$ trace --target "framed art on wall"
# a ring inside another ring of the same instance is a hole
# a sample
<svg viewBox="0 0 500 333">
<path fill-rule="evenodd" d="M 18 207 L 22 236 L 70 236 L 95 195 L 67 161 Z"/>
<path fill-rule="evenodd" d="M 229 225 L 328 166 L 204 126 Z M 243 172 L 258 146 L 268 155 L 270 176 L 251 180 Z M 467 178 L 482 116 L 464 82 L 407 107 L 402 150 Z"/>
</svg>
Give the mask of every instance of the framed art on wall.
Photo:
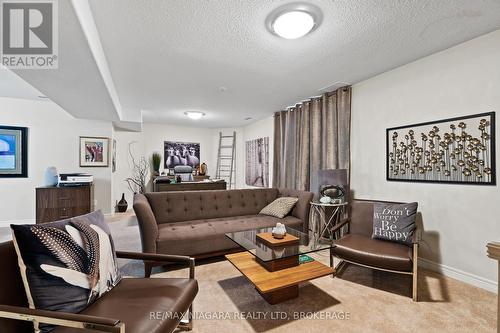
<svg viewBox="0 0 500 333">
<path fill-rule="evenodd" d="M 80 137 L 80 167 L 108 167 L 109 163 L 109 138 L 103 137 Z"/>
<path fill-rule="evenodd" d="M 112 144 L 112 171 L 113 173 L 116 172 L 116 155 L 117 143 L 115 139 L 113 139 Z"/>
<path fill-rule="evenodd" d="M 172 169 L 178 165 L 187 165 L 193 167 L 193 169 L 198 167 L 200 163 L 200 143 L 179 142 L 169 141 L 165 141 L 164 144 L 164 169 Z"/>
<path fill-rule="evenodd" d="M 27 178 L 28 176 L 28 128 L 24 127 L 0 126 L 0 178 Z"/>
<path fill-rule="evenodd" d="M 390 128 L 386 129 L 386 180 L 391 181 L 422 182 L 460 184 L 496 185 L 495 146 L 495 112 L 484 113 L 429 122 Z"/>
<path fill-rule="evenodd" d="M 246 160 L 245 181 L 247 185 L 259 187 L 269 187 L 269 137 L 268 137 L 251 140 L 246 142 Z"/>
</svg>

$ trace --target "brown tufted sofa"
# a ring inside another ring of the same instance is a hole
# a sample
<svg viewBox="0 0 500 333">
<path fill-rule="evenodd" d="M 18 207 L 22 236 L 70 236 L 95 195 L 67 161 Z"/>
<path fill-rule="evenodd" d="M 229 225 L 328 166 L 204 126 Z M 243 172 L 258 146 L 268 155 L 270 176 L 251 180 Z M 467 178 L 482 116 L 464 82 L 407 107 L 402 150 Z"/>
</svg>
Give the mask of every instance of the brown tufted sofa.
<svg viewBox="0 0 500 333">
<path fill-rule="evenodd" d="M 133 207 L 139 223 L 143 252 L 167 254 L 171 253 L 201 257 L 207 257 L 233 251 L 238 248 L 236 244 L 226 237 L 226 233 L 230 232 L 274 226 L 278 221 L 302 231 L 308 231 L 310 203 L 314 195 L 310 192 L 282 189 L 267 188 L 259 189 L 224 190 L 177 192 L 158 192 L 135 195 Z M 260 210 L 277 198 L 283 196 L 291 196 L 299 199 L 291 213 L 282 219 L 264 215 L 259 215 Z M 150 273 L 152 264 L 146 266 L 146 276 Z"/>
</svg>

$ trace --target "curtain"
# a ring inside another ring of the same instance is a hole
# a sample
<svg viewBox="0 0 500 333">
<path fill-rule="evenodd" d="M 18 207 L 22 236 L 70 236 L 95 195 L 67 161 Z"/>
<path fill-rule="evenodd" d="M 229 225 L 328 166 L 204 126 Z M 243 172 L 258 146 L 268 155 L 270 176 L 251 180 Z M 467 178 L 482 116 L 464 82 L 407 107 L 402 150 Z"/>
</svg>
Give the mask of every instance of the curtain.
<svg viewBox="0 0 500 333">
<path fill-rule="evenodd" d="M 273 186 L 293 189 L 317 191 L 318 183 L 317 176 L 320 169 L 347 169 L 349 176 L 350 158 L 350 124 L 351 102 L 351 87 L 343 87 L 333 92 L 327 93 L 303 102 L 283 111 L 275 113 L 274 124 L 274 153 Z"/>
</svg>

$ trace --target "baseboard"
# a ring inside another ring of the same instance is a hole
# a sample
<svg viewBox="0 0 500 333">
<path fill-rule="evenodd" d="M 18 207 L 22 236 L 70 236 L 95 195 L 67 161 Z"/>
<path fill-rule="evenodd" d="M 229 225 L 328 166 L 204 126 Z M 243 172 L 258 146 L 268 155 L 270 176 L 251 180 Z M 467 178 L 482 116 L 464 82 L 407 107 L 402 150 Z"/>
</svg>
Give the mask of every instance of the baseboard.
<svg viewBox="0 0 500 333">
<path fill-rule="evenodd" d="M 494 281 L 487 279 L 481 277 L 473 274 L 468 273 L 464 271 L 441 264 L 423 258 L 419 258 L 419 267 L 420 267 L 437 272 L 443 275 L 466 283 L 488 291 L 496 293 L 498 292 L 498 283 Z"/>
<path fill-rule="evenodd" d="M 6 228 L 10 226 L 12 224 L 18 225 L 25 224 L 35 224 L 35 219 L 27 219 L 23 220 L 19 220 L 5 221 L 0 221 L 0 228 Z"/>
<path fill-rule="evenodd" d="M 25 224 L 35 224 L 35 219 L 25 219 L 21 220 L 17 220 L 5 221 L 0 221 L 0 228 L 4 228 L 8 227 L 12 224 L 18 225 Z M 112 213 L 107 213 L 103 214 L 106 217 L 104 218 L 110 217 L 114 216 L 113 215 Z"/>
</svg>

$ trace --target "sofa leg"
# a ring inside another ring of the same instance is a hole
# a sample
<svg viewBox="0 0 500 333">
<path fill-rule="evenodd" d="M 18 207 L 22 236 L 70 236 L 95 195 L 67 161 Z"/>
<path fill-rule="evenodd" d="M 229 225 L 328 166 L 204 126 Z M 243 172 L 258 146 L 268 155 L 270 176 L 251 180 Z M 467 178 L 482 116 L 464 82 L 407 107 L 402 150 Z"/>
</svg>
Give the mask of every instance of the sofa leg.
<svg viewBox="0 0 500 333">
<path fill-rule="evenodd" d="M 145 278 L 150 278 L 152 272 L 153 264 L 149 262 L 144 262 L 144 266 L 145 274 L 144 273 Z"/>
<path fill-rule="evenodd" d="M 417 302 L 418 282 L 418 244 L 413 244 L 413 264 L 412 285 L 412 298 L 414 302 Z"/>
<path fill-rule="evenodd" d="M 185 331 L 191 331 L 193 328 L 193 305 L 191 304 L 188 311 L 186 320 L 180 320 L 182 321 L 178 324 L 178 328 Z"/>
</svg>

